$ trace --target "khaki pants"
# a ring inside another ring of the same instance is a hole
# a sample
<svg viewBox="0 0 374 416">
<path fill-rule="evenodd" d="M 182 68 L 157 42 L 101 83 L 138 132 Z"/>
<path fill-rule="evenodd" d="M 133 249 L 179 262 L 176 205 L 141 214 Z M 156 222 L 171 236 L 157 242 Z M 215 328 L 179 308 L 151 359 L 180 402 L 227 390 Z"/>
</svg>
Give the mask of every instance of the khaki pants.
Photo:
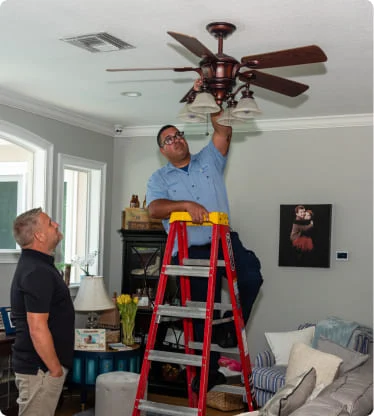
<svg viewBox="0 0 374 416">
<path fill-rule="evenodd" d="M 15 382 L 20 395 L 17 400 L 19 407 L 19 416 L 54 416 L 55 412 L 63 387 L 67 373 L 67 369 L 63 368 L 64 374 L 60 377 L 50 377 L 49 372 L 45 372 L 39 369 L 36 375 L 15 373 L 16 378 Z"/>
</svg>

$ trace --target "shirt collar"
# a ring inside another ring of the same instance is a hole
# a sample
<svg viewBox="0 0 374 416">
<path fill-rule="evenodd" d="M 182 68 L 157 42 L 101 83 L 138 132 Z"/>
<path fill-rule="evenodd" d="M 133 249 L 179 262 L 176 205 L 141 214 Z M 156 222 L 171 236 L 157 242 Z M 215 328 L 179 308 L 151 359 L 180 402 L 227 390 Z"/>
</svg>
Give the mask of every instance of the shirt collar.
<svg viewBox="0 0 374 416">
<path fill-rule="evenodd" d="M 164 166 L 166 167 L 168 171 L 176 170 L 180 170 L 180 168 L 178 168 L 175 166 L 170 162 L 169 162 Z M 197 156 L 194 154 L 189 155 L 191 156 L 189 164 L 191 166 L 196 159 Z"/>
<path fill-rule="evenodd" d="M 49 255 L 36 250 L 30 249 L 22 249 L 22 253 L 23 255 L 37 257 L 49 264 L 52 265 L 54 264 L 54 256 Z"/>
</svg>

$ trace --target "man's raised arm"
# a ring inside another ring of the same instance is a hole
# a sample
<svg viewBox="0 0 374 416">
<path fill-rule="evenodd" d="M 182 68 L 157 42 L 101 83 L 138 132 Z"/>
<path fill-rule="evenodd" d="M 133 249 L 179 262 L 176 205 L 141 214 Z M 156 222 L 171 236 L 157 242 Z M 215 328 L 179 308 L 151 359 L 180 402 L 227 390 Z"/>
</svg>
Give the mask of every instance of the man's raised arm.
<svg viewBox="0 0 374 416">
<path fill-rule="evenodd" d="M 218 118 L 223 114 L 223 110 L 220 111 L 211 115 L 211 120 L 214 131 L 213 133 L 212 140 L 214 145 L 220 153 L 225 157 L 228 152 L 231 141 L 232 133 L 232 126 L 224 126 L 218 123 Z"/>
<path fill-rule="evenodd" d="M 222 108 L 218 113 L 211 114 L 211 121 L 214 131 L 212 139 L 214 145 L 220 153 L 225 157 L 229 149 L 230 144 L 232 135 L 232 126 L 226 126 L 220 125 L 217 121 L 220 116 L 224 113 Z M 196 92 L 200 90 L 203 83 L 202 79 L 196 79 L 193 88 Z"/>
</svg>

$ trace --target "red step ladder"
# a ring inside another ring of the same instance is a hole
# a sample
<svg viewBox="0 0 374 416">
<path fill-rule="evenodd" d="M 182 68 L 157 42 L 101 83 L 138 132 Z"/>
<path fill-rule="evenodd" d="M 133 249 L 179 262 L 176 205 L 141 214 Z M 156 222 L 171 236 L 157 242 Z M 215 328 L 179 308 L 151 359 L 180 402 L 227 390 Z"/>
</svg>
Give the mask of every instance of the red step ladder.
<svg viewBox="0 0 374 416">
<path fill-rule="evenodd" d="M 202 225 L 212 227 L 211 253 L 210 260 L 188 259 L 187 226 L 197 226 L 191 222 L 191 216 L 185 212 L 173 212 L 170 218 L 170 227 L 149 331 L 133 412 L 132 416 L 140 416 L 141 411 L 148 411 L 156 414 L 174 416 L 205 416 L 209 367 L 210 351 L 227 352 L 227 350 L 211 343 L 212 325 L 221 321 L 212 319 L 214 310 L 223 310 L 232 309 L 242 367 L 244 387 L 226 384 L 214 386 L 210 391 L 220 391 L 235 394 L 246 395 L 249 411 L 253 411 L 256 406 L 254 396 L 251 392 L 251 386 L 252 374 L 245 329 L 239 297 L 235 264 L 231 242 L 228 217 L 225 213 L 213 212 L 209 214 L 209 218 Z M 145 400 L 147 383 L 150 367 L 152 361 L 180 364 L 186 366 L 188 399 L 189 406 L 179 406 Z M 174 317 L 183 319 L 184 342 L 185 346 L 184 354 L 166 351 L 154 350 L 158 326 L 163 317 Z M 225 305 L 214 302 L 217 266 L 225 266 L 231 304 Z M 168 276 L 180 276 L 181 306 L 163 305 L 165 292 Z M 209 279 L 206 302 L 195 302 L 191 299 L 190 280 L 194 277 L 205 277 Z M 204 343 L 194 342 L 192 319 L 205 319 L 204 333 Z M 201 367 L 199 394 L 192 392 L 191 383 L 196 374 L 196 367 Z M 176 238 L 178 238 L 178 248 L 179 266 L 171 264 L 172 252 Z M 220 239 L 225 260 L 218 260 L 218 252 Z M 202 355 L 195 354 L 195 350 L 202 350 Z"/>
</svg>

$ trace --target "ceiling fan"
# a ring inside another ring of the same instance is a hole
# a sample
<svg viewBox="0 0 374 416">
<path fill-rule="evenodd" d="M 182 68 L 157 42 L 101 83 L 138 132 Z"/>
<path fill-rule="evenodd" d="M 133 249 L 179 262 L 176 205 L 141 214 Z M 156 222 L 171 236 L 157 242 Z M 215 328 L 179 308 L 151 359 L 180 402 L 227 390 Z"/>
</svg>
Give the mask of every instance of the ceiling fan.
<svg viewBox="0 0 374 416">
<path fill-rule="evenodd" d="M 249 86 L 253 85 L 273 91 L 291 97 L 295 97 L 307 90 L 310 86 L 257 70 L 269 68 L 325 62 L 328 58 L 319 46 L 312 45 L 254 55 L 243 56 L 239 62 L 234 58 L 223 53 L 223 41 L 236 30 L 236 26 L 227 22 L 213 22 L 206 26 L 207 31 L 218 40 L 218 53 L 214 54 L 196 38 L 175 32 L 169 31 L 167 33 L 201 59 L 198 68 L 189 67 L 137 68 L 107 69 L 108 72 L 124 71 L 169 70 L 180 72 L 194 71 L 198 73 L 203 81 L 204 88 L 213 95 L 218 105 L 233 98 L 238 91 L 245 87 L 249 90 Z M 192 88 L 179 102 L 187 102 L 193 93 Z M 237 90 L 232 92 L 238 79 L 243 83 Z"/>
</svg>

